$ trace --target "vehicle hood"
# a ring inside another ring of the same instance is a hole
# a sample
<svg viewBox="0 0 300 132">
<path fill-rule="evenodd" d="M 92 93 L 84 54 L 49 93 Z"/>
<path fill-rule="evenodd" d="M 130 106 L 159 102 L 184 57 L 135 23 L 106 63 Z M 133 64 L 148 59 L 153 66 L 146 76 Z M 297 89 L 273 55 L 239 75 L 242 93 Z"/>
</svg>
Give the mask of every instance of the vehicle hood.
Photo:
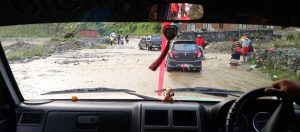
<svg viewBox="0 0 300 132">
<path fill-rule="evenodd" d="M 133 95 L 126 93 L 120 93 L 116 92 L 112 93 L 111 92 L 103 93 L 96 92 L 94 93 L 70 93 L 54 94 L 35 96 L 27 97 L 25 98 L 29 100 L 44 99 L 54 99 L 52 100 L 61 99 L 71 99 L 73 95 L 74 96 L 77 96 L 79 100 L 82 99 L 108 99 L 106 100 L 112 99 L 116 100 L 120 99 L 139 100 L 144 100 L 143 98 Z M 204 97 L 198 96 L 188 96 L 181 95 L 173 97 L 175 100 L 190 101 L 222 101 L 222 99 L 220 98 L 215 98 L 208 96 L 202 96 Z M 162 96 L 153 95 L 149 95 L 149 97 L 157 98 L 158 99 L 162 99 Z"/>
</svg>

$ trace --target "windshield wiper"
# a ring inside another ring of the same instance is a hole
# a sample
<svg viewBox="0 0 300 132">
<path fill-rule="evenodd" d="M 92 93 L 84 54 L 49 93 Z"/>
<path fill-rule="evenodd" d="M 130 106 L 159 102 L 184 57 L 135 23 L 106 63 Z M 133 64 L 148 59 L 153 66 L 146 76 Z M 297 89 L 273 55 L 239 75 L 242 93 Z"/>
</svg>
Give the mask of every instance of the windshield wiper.
<svg viewBox="0 0 300 132">
<path fill-rule="evenodd" d="M 204 94 L 213 95 L 215 96 L 226 97 L 229 95 L 233 96 L 238 97 L 245 92 L 234 90 L 230 90 L 214 88 L 204 87 L 195 87 L 193 88 L 174 88 L 173 91 L 176 92 L 188 92 Z M 161 90 L 160 91 L 165 91 L 163 90 L 165 89 Z M 157 92 L 158 92 L 158 91 L 154 91 Z"/>
<path fill-rule="evenodd" d="M 41 94 L 42 95 L 60 94 L 75 93 L 93 93 L 100 92 L 98 93 L 111 92 L 120 92 L 125 93 L 139 97 L 143 99 L 150 100 L 160 100 L 158 99 L 153 97 L 142 95 L 135 93 L 135 91 L 127 89 L 121 89 L 109 88 L 99 87 L 97 88 L 82 88 L 72 89 L 56 91 L 52 91 Z"/>
</svg>

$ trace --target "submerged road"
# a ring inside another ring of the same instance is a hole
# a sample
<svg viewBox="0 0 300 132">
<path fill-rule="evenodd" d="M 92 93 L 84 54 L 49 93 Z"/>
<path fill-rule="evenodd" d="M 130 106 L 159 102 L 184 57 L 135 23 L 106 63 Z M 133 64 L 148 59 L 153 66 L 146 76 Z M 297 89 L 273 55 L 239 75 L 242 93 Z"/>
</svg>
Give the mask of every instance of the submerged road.
<svg viewBox="0 0 300 132">
<path fill-rule="evenodd" d="M 79 88 L 93 88 L 97 87 L 120 88 L 133 90 L 140 94 L 147 95 L 156 95 L 155 91 L 157 90 L 158 84 L 159 70 L 154 72 L 148 69 L 148 66 L 159 56 L 160 52 L 158 51 L 154 51 L 138 50 L 138 40 L 134 38 L 129 44 L 112 46 L 106 49 L 91 49 L 73 50 L 58 54 L 54 54 L 44 59 L 35 60 L 27 63 L 18 63 L 10 64 L 11 67 L 20 89 L 26 99 L 33 99 L 40 98 L 40 94 L 51 91 Z M 228 64 L 230 56 L 229 54 L 214 53 L 206 53 L 206 60 L 203 61 L 203 71 L 199 73 L 197 72 L 183 72 L 179 71 L 165 72 L 164 77 L 164 88 L 168 87 L 173 88 L 208 87 L 236 90 L 247 91 L 255 88 L 265 86 L 271 83 L 271 79 L 267 75 L 260 72 L 256 69 L 249 71 L 247 69 L 248 65 L 246 64 L 236 67 L 230 67 Z M 187 93 L 183 95 L 193 96 L 196 94 Z"/>
</svg>

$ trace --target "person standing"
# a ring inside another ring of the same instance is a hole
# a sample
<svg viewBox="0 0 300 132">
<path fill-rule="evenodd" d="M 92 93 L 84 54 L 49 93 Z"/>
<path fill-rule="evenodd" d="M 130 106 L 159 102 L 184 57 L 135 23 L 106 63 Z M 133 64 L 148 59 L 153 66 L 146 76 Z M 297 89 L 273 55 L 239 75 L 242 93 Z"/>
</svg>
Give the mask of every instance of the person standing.
<svg viewBox="0 0 300 132">
<path fill-rule="evenodd" d="M 242 46 L 240 42 L 235 38 L 234 38 L 231 43 L 231 48 L 232 52 L 231 57 L 230 64 L 234 65 L 238 65 L 239 59 L 240 61 L 240 56 L 242 51 L 240 50 L 242 50 Z"/>
<path fill-rule="evenodd" d="M 128 35 L 125 35 L 125 40 L 127 44 L 129 41 Z"/>
<path fill-rule="evenodd" d="M 113 45 L 114 40 L 113 36 L 110 35 L 109 37 L 111 46 Z"/>
<path fill-rule="evenodd" d="M 121 36 L 119 35 L 118 34 L 117 39 L 118 44 L 120 44 L 120 42 Z"/>
<path fill-rule="evenodd" d="M 247 61 L 247 62 L 251 62 L 252 60 L 252 58 L 254 50 L 253 44 L 250 42 L 248 48 Z"/>
<path fill-rule="evenodd" d="M 250 38 L 249 40 L 248 36 L 243 36 L 245 37 L 241 40 L 242 46 L 242 48 L 243 62 L 247 61 L 246 60 L 246 59 L 249 49 L 249 47 L 248 47 L 250 43 Z"/>
<path fill-rule="evenodd" d="M 171 3 L 170 6 L 170 10 L 169 19 L 172 20 L 177 20 L 178 17 L 179 7 L 178 3 Z"/>
<path fill-rule="evenodd" d="M 202 54 L 202 58 L 204 59 L 204 51 L 203 46 L 206 42 L 203 37 L 199 34 L 200 35 L 197 35 L 196 41 L 195 41 L 198 47 Z"/>
</svg>

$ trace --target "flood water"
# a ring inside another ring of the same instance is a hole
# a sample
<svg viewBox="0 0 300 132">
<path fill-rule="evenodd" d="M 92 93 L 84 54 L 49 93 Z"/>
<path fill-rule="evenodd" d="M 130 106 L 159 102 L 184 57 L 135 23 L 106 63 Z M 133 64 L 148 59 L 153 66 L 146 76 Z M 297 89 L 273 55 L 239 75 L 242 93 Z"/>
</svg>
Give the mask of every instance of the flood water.
<svg viewBox="0 0 300 132">
<path fill-rule="evenodd" d="M 154 51 L 138 50 L 138 41 L 137 39 L 131 40 L 129 44 L 113 46 L 107 49 L 87 49 L 67 51 L 68 52 L 53 55 L 44 59 L 35 60 L 27 63 L 18 63 L 10 64 L 11 67 L 20 89 L 25 99 L 31 99 L 40 98 L 42 93 L 45 93 L 50 91 L 80 88 L 91 88 L 100 87 L 129 89 L 144 95 L 155 95 L 158 87 L 159 74 L 159 70 L 154 72 L 148 69 L 149 65 L 159 56 L 160 52 L 158 51 Z M 237 67 L 232 67 L 228 66 L 230 55 L 228 54 L 216 53 L 206 53 L 206 60 L 203 61 L 203 71 L 199 73 L 197 72 L 185 72 L 179 71 L 165 72 L 164 79 L 164 88 L 168 87 L 173 88 L 208 87 L 246 91 L 259 87 L 265 86 L 271 83 L 271 79 L 267 75 L 260 72 L 256 69 L 249 71 L 247 69 L 250 64 L 244 64 Z"/>
</svg>

